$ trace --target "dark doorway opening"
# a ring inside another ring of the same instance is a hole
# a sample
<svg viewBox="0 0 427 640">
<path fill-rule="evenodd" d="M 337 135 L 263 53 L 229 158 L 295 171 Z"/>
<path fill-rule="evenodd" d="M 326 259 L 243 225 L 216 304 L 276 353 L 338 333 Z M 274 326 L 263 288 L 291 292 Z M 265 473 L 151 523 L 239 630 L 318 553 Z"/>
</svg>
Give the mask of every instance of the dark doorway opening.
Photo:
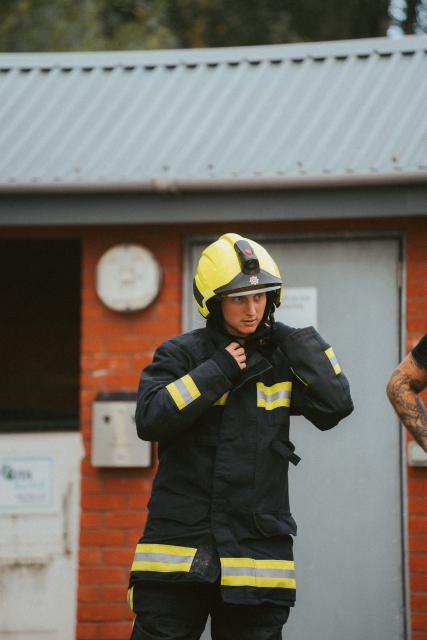
<svg viewBox="0 0 427 640">
<path fill-rule="evenodd" d="M 0 370 L 0 431 L 45 431 L 74 430 L 79 428 L 79 375 L 81 247 L 79 239 L 47 238 L 40 239 L 20 238 L 0 239 L 0 279 L 1 301 L 0 326 L 1 359 Z"/>
</svg>

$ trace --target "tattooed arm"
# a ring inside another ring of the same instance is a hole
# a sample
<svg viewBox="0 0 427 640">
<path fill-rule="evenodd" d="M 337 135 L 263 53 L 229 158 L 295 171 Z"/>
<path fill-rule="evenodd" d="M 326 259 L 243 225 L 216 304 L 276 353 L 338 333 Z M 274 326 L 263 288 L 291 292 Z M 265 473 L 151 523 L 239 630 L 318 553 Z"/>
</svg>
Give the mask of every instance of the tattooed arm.
<svg viewBox="0 0 427 640">
<path fill-rule="evenodd" d="M 427 370 L 416 361 L 412 354 L 408 354 L 393 373 L 387 385 L 387 394 L 390 401 L 399 416 L 402 423 L 412 435 L 425 452 L 427 452 L 427 411 L 425 406 L 418 394 L 427 387 Z"/>
</svg>

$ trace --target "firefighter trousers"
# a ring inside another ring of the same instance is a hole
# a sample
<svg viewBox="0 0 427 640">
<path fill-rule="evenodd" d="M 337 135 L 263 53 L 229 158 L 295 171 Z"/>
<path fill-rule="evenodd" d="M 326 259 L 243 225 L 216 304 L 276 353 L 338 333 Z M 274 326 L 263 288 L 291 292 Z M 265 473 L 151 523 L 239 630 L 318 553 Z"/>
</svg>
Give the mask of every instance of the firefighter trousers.
<svg viewBox="0 0 427 640">
<path fill-rule="evenodd" d="M 286 606 L 266 603 L 258 605 L 239 605 L 226 603 L 221 599 L 219 584 L 177 584 L 154 582 L 145 582 L 134 585 L 133 605 L 135 617 L 130 640 L 198 640 L 203 632 L 210 614 L 211 620 L 211 640 L 282 640 L 282 629 L 288 618 L 290 608 Z"/>
</svg>

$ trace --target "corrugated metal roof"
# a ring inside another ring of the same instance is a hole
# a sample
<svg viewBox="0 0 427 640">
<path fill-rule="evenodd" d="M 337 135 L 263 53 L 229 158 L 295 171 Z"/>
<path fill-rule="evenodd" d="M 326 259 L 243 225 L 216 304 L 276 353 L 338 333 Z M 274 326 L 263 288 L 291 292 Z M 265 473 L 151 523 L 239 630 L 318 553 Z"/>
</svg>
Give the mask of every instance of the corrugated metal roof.
<svg viewBox="0 0 427 640">
<path fill-rule="evenodd" d="M 397 41 L 384 38 L 290 45 L 138 52 L 19 54 L 0 54 L 0 189 L 181 189 L 194 189 L 347 184 L 394 181 L 427 181 L 427 36 L 408 36 Z"/>
</svg>

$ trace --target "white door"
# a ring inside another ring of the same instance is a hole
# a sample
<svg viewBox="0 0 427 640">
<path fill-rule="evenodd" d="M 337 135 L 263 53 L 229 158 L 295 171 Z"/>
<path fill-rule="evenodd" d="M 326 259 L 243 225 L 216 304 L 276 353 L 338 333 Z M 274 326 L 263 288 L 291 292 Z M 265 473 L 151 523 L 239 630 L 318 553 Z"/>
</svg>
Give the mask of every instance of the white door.
<svg viewBox="0 0 427 640">
<path fill-rule="evenodd" d="M 80 433 L 31 434 L 1 434 L 0 439 L 0 637 L 21 640 L 75 640 L 80 480 L 80 464 L 83 452 Z"/>
<path fill-rule="evenodd" d="M 298 525 L 295 547 L 297 582 L 297 603 L 284 630 L 285 640 L 367 640 L 400 640 L 405 637 L 403 544 L 402 540 L 401 437 L 397 421 L 385 396 L 386 382 L 399 359 L 399 242 L 394 239 L 358 238 L 317 241 L 299 240 L 259 240 L 276 258 L 285 281 L 285 303 L 276 317 L 283 320 L 299 318 L 293 295 L 293 309 L 286 313 L 286 290 L 300 297 L 301 325 L 316 323 L 319 331 L 332 345 L 342 367 L 350 381 L 356 411 L 335 429 L 322 433 L 301 417 L 291 423 L 291 436 L 302 461 L 290 471 L 291 506 Z M 199 325 L 188 282 L 186 297 L 187 328 Z M 190 244 L 188 265 L 192 272 L 201 251 L 211 238 Z"/>
</svg>

